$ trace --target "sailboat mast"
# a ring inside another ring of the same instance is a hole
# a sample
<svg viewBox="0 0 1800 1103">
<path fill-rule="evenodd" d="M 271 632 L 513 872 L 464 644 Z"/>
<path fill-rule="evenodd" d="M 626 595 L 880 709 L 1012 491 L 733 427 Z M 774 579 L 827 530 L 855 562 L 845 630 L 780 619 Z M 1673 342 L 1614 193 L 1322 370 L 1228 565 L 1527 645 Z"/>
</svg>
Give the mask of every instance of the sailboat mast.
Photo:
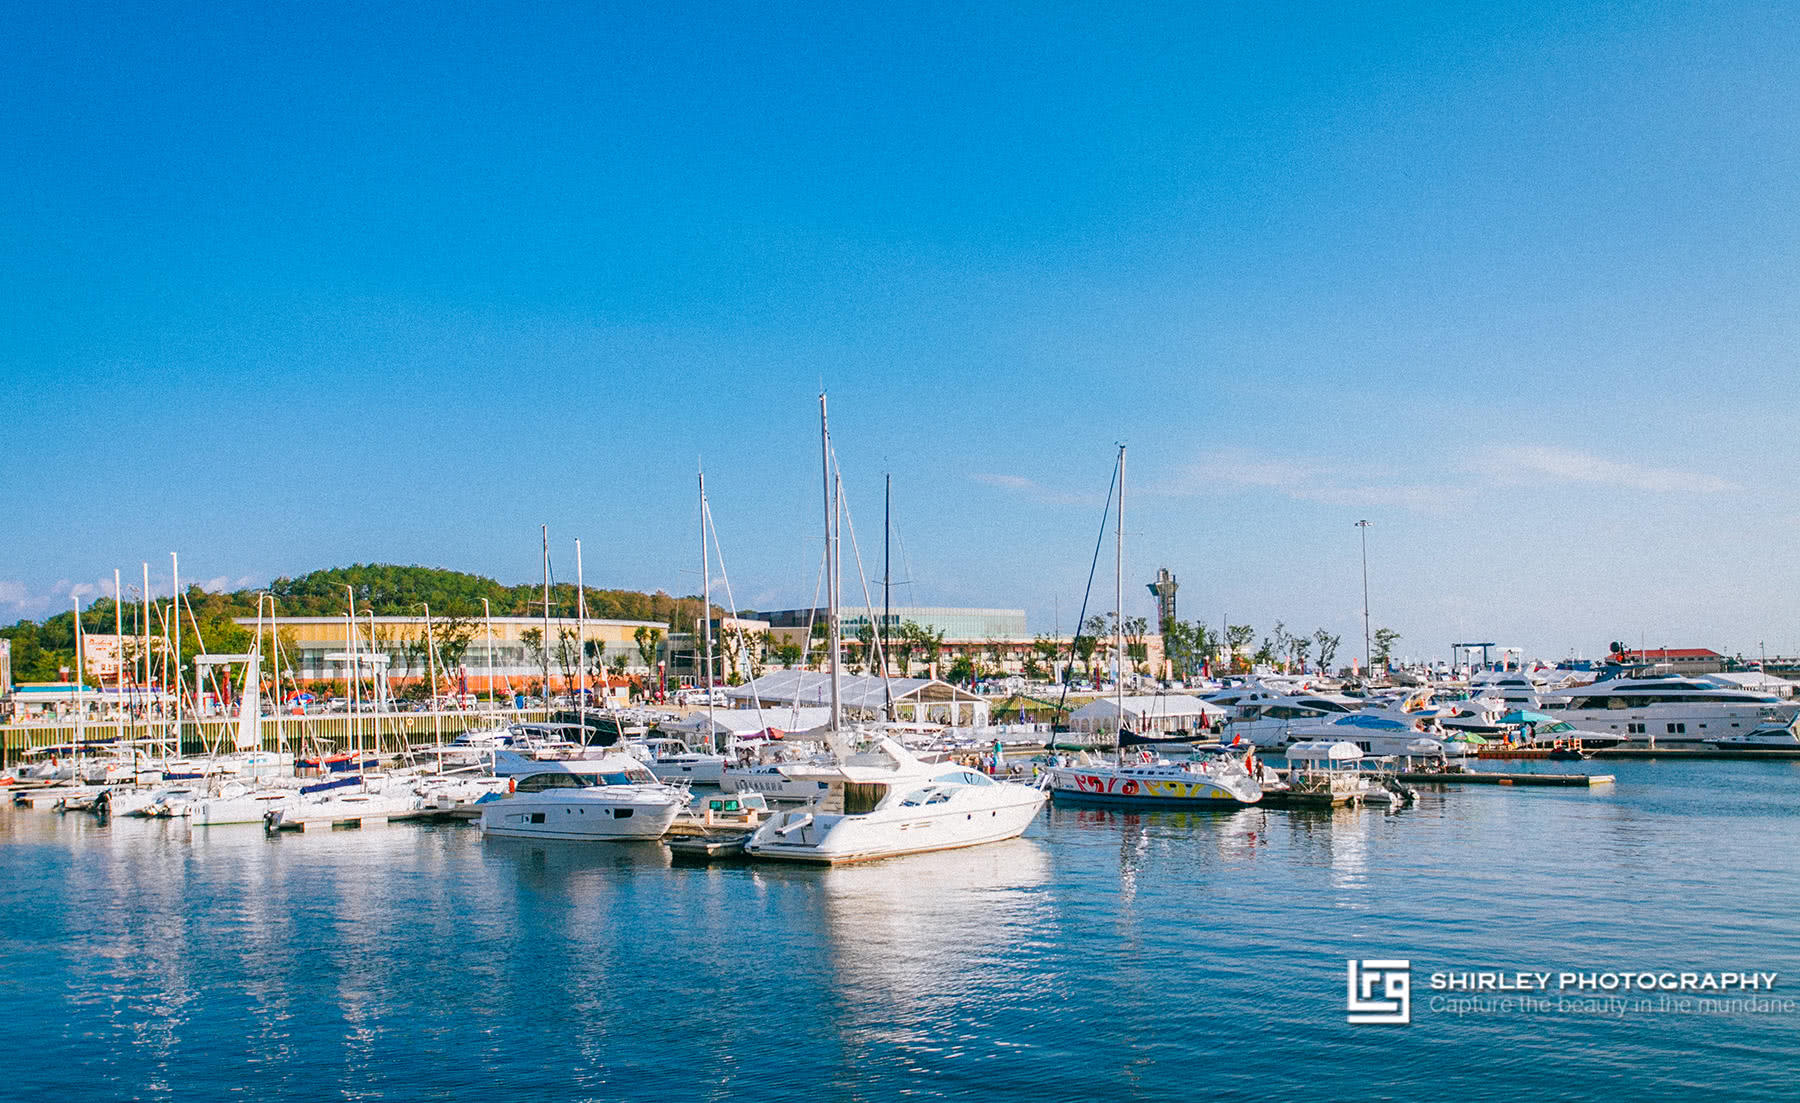
<svg viewBox="0 0 1800 1103">
<path fill-rule="evenodd" d="M 125 663 L 123 641 L 122 600 L 122 583 L 119 569 L 115 568 L 115 633 L 114 642 L 117 649 L 117 660 L 115 683 L 117 694 L 116 707 L 122 710 L 125 702 Z M 122 728 L 123 717 L 121 712 L 118 717 Z M 122 731 L 116 734 L 122 735 Z"/>
<path fill-rule="evenodd" d="M 1126 447 L 1122 443 L 1119 447 L 1119 504 L 1115 532 L 1115 691 L 1118 711 L 1119 731 L 1124 731 L 1125 718 L 1123 677 L 1125 661 L 1122 600 L 1123 590 L 1123 536 L 1125 509 L 1125 477 Z"/>
<path fill-rule="evenodd" d="M 840 656 L 840 628 L 838 599 L 837 509 L 836 482 L 833 477 L 826 394 L 820 394 L 823 489 L 825 518 L 829 658 L 830 670 L 831 732 L 840 728 L 842 714 Z"/>
<path fill-rule="evenodd" d="M 714 699 L 714 662 L 710 610 L 710 557 L 707 539 L 708 511 L 703 469 L 698 474 L 700 505 L 700 532 L 702 551 L 702 583 L 699 612 L 703 628 L 706 700 L 708 712 L 708 744 L 716 753 L 719 741 L 716 725 Z"/>
<path fill-rule="evenodd" d="M 494 686 L 493 635 L 490 604 L 488 599 L 484 597 L 482 601 L 484 612 L 486 662 L 487 672 L 486 680 L 491 705 L 496 703 Z"/>
<path fill-rule="evenodd" d="M 165 689 L 173 689 L 173 712 L 171 741 L 175 758 L 181 755 L 181 705 L 182 677 L 181 628 L 179 602 L 180 591 L 177 553 L 171 551 L 172 579 L 173 650 L 174 668 L 172 677 L 165 677 Z"/>
<path fill-rule="evenodd" d="M 150 692 L 152 669 L 150 649 L 150 592 L 147 561 L 142 561 L 142 620 L 141 629 L 142 639 L 143 675 L 140 685 L 140 699 L 142 703 L 145 735 L 149 737 L 153 696 Z"/>
<path fill-rule="evenodd" d="M 882 675 L 886 676 L 886 658 L 889 646 L 888 630 L 891 619 L 891 498 L 892 478 L 889 472 L 885 477 L 883 581 L 884 604 L 880 635 L 883 670 Z"/>
<path fill-rule="evenodd" d="M 346 617 L 346 697 L 348 722 L 351 728 L 352 741 L 351 750 L 360 764 L 361 755 L 360 730 L 357 725 L 358 672 L 354 630 L 354 591 L 350 585 L 346 585 L 348 603 Z"/>
<path fill-rule="evenodd" d="M 586 717 L 588 689 L 585 649 L 585 592 L 581 541 L 577 538 L 575 545 L 577 580 L 577 635 L 576 658 L 578 669 L 578 720 L 581 730 L 583 743 L 587 743 Z"/>
<path fill-rule="evenodd" d="M 436 761 L 438 772 L 442 771 L 444 761 L 442 751 L 442 708 L 438 692 L 435 642 L 432 621 L 428 603 L 422 603 L 427 641 L 427 655 L 432 699 L 431 708 L 433 715 L 434 735 L 437 754 Z"/>
<path fill-rule="evenodd" d="M 551 644 L 550 635 L 550 580 L 547 523 L 542 528 L 543 600 L 541 653 L 542 663 L 542 696 L 545 707 L 549 708 L 551 696 L 550 679 L 549 648 Z"/>
<path fill-rule="evenodd" d="M 75 648 L 76 698 L 76 716 L 75 757 L 79 760 L 81 750 L 85 740 L 85 684 L 83 634 L 81 619 L 80 596 L 73 596 L 74 614 L 73 627 Z"/>
</svg>

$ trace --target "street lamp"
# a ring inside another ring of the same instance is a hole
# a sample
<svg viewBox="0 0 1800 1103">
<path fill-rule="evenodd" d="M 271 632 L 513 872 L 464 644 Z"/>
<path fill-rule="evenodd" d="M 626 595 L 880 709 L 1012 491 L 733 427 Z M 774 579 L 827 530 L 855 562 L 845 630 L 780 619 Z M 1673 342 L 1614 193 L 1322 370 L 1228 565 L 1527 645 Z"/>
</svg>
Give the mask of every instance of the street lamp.
<svg viewBox="0 0 1800 1103">
<path fill-rule="evenodd" d="M 1372 523 L 1364 518 L 1354 524 L 1360 529 L 1362 555 L 1363 595 L 1365 639 L 1365 663 L 1366 677 L 1373 677 L 1372 668 L 1372 646 L 1371 642 L 1368 587 L 1366 530 Z"/>
</svg>

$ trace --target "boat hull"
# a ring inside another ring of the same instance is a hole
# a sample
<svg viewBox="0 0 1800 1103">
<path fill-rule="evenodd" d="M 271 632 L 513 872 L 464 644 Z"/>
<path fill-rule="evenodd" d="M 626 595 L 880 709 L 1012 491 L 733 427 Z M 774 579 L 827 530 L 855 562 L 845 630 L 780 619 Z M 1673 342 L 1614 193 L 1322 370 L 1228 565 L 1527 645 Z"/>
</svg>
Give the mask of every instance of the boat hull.
<svg viewBox="0 0 1800 1103">
<path fill-rule="evenodd" d="M 804 811 L 784 813 L 761 827 L 745 846 L 745 853 L 756 859 L 823 865 L 838 865 L 995 843 L 1018 837 L 1038 815 L 1047 797 L 1036 790 L 1005 803 L 985 808 L 960 807 L 933 814 L 916 813 L 833 817 L 825 825 L 815 821 L 781 835 L 780 828 L 813 815 Z"/>
<path fill-rule="evenodd" d="M 1197 776 L 1181 778 L 1152 778 L 1122 777 L 1103 771 L 1083 770 L 1078 767 L 1054 767 L 1049 772 L 1048 787 L 1053 799 L 1060 802 L 1149 807 L 1236 806 L 1256 803 L 1261 797 L 1261 791 L 1235 790 L 1221 780 Z"/>
<path fill-rule="evenodd" d="M 668 831 L 682 807 L 679 801 L 603 800 L 552 797 L 533 794 L 528 797 L 517 796 L 484 804 L 479 823 L 483 834 L 496 837 L 580 841 L 645 841 L 659 839 Z"/>
</svg>

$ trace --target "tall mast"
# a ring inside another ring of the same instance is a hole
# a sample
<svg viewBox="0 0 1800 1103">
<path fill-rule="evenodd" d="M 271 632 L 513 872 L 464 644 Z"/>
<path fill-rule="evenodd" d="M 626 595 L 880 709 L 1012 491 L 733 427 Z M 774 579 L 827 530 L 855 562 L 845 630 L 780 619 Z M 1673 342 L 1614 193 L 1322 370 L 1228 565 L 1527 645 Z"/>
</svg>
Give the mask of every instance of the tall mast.
<svg viewBox="0 0 1800 1103">
<path fill-rule="evenodd" d="M 550 565 L 547 534 L 547 523 L 542 526 L 543 600 L 541 655 L 542 659 L 542 696 L 545 708 L 549 708 L 551 698 L 549 648 L 551 644 L 550 635 Z"/>
<path fill-rule="evenodd" d="M 889 643 L 888 633 L 891 616 L 891 498 L 892 478 L 890 472 L 885 477 L 883 584 L 884 604 L 880 634 L 883 677 L 887 674 L 886 665 Z"/>
<path fill-rule="evenodd" d="M 494 688 L 493 635 L 491 619 L 491 610 L 489 600 L 485 596 L 482 600 L 484 612 L 487 684 L 491 706 L 496 703 Z"/>
<path fill-rule="evenodd" d="M 115 686 L 117 693 L 116 706 L 122 710 L 125 702 L 125 655 L 123 646 L 122 589 L 120 570 L 115 567 L 115 641 L 117 660 Z M 122 729 L 123 717 L 122 712 L 118 716 Z M 123 734 L 122 730 L 116 733 L 122 738 Z"/>
<path fill-rule="evenodd" d="M 172 596 L 174 669 L 172 678 L 165 678 L 165 689 L 173 688 L 173 711 L 172 732 L 173 754 L 178 758 L 181 753 L 181 694 L 183 677 L 181 671 L 181 629 L 179 599 L 180 592 L 177 553 L 171 551 L 172 577 Z"/>
<path fill-rule="evenodd" d="M 354 631 L 354 589 L 347 583 L 346 587 L 348 604 L 345 623 L 346 635 L 346 691 L 347 717 L 353 739 L 351 750 L 359 764 L 361 759 L 360 731 L 356 723 L 358 679 L 357 658 Z"/>
<path fill-rule="evenodd" d="M 150 592 L 147 561 L 142 561 L 142 622 L 141 627 L 142 645 L 143 676 L 140 682 L 140 699 L 142 703 L 145 734 L 149 733 L 152 701 L 153 697 L 150 692 L 152 669 L 150 654 Z"/>
<path fill-rule="evenodd" d="M 1124 444 L 1119 445 L 1119 506 L 1115 528 L 1116 558 L 1115 593 L 1115 690 L 1118 711 L 1119 731 L 1123 733 L 1125 722 L 1123 677 L 1125 662 L 1122 598 L 1123 590 L 1123 535 L 1125 508 L 1125 476 L 1126 448 Z"/>
<path fill-rule="evenodd" d="M 829 657 L 830 669 L 831 731 L 836 732 L 840 727 L 842 714 L 840 657 L 840 630 L 838 600 L 837 545 L 837 506 L 836 483 L 833 477 L 826 394 L 820 394 L 823 488 L 825 519 Z"/>
<path fill-rule="evenodd" d="M 78 760 L 85 739 L 85 705 L 84 694 L 85 688 L 83 634 L 80 613 L 80 596 L 73 596 L 74 610 L 73 626 L 75 649 L 76 697 L 76 719 L 75 756 Z"/>
<path fill-rule="evenodd" d="M 434 733 L 437 752 L 436 762 L 439 773 L 443 769 L 442 740 L 442 723 L 441 704 L 438 699 L 438 689 L 435 644 L 431 616 L 428 603 L 422 603 L 427 639 L 428 664 L 431 686 Z"/>
<path fill-rule="evenodd" d="M 576 656 L 578 671 L 578 722 L 581 728 L 581 739 L 583 744 L 587 743 L 587 730 L 585 725 L 588 687 L 585 648 L 585 593 L 581 541 L 577 538 L 575 545 L 577 580 L 577 637 Z"/>
<path fill-rule="evenodd" d="M 700 532 L 702 551 L 702 585 L 700 599 L 700 615 L 703 628 L 706 700 L 708 712 L 708 744 L 716 753 L 719 744 L 714 701 L 714 659 L 710 609 L 710 558 L 707 534 L 709 518 L 703 468 L 697 473 L 700 501 Z"/>
<path fill-rule="evenodd" d="M 268 592 L 269 626 L 272 690 L 270 695 L 275 721 L 278 750 L 287 750 L 283 725 L 283 704 L 279 629 L 276 596 Z M 259 597 L 259 630 L 260 634 L 261 601 Z"/>
</svg>

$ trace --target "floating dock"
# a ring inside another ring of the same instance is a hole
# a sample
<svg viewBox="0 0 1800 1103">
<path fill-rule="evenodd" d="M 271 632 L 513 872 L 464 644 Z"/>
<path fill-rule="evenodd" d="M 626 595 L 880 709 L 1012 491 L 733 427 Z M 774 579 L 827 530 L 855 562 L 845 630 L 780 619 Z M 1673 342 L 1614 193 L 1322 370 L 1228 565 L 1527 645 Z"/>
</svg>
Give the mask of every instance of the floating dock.
<svg viewBox="0 0 1800 1103">
<path fill-rule="evenodd" d="M 1594 787 L 1614 784 L 1615 777 L 1609 774 L 1563 774 L 1490 772 L 1484 771 L 1434 772 L 1405 772 L 1394 775 L 1403 783 L 1447 785 L 1464 784 L 1507 786 L 1574 787 Z"/>
</svg>

